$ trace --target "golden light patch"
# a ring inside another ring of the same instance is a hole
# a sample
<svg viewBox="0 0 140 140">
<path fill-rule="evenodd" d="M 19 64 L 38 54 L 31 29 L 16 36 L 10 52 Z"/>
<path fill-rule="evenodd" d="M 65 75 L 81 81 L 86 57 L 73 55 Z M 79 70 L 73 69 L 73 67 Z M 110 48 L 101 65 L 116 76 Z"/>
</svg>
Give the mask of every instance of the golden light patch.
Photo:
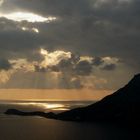
<svg viewBox="0 0 140 140">
<path fill-rule="evenodd" d="M 0 17 L 4 17 L 10 20 L 13 20 L 18 22 L 25 21 L 25 20 L 29 22 L 50 22 L 56 20 L 56 17 L 44 17 L 33 13 L 21 12 L 14 12 L 16 13 L 4 14 L 0 14 Z"/>
<path fill-rule="evenodd" d="M 66 60 L 70 58 L 71 58 L 71 52 L 67 52 L 58 50 L 53 52 L 49 52 L 46 50 L 42 48 L 40 51 L 41 55 L 45 56 L 44 57 L 44 59 L 41 64 L 41 67 L 44 67 L 56 65 L 62 60 Z"/>
</svg>

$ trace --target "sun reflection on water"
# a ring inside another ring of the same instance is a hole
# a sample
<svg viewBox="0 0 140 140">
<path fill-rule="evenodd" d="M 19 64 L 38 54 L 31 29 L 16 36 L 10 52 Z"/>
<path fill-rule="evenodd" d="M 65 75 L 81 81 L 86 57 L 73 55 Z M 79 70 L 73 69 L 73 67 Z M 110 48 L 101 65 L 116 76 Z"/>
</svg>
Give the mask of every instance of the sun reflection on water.
<svg viewBox="0 0 140 140">
<path fill-rule="evenodd" d="M 24 106 L 28 107 L 29 105 L 29 107 L 38 108 L 45 110 L 52 110 L 56 111 L 63 110 L 61 111 L 65 110 L 69 110 L 68 107 L 70 106 L 62 104 L 58 103 L 60 104 L 56 103 L 58 104 L 52 103 L 37 103 L 33 102 L 31 103 L 16 103 L 16 105 Z"/>
<path fill-rule="evenodd" d="M 47 109 L 50 109 L 63 108 L 66 106 L 62 104 L 43 104 L 41 105 Z"/>
</svg>

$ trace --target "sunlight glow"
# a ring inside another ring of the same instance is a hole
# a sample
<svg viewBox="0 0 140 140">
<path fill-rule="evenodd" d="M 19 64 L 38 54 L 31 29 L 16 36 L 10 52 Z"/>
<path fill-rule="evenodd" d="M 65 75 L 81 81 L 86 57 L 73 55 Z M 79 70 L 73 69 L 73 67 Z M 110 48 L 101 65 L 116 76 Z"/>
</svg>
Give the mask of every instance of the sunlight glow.
<svg viewBox="0 0 140 140">
<path fill-rule="evenodd" d="M 94 100 L 99 100 L 108 95 L 116 91 L 110 90 L 98 90 L 84 89 L 78 90 L 80 89 L 44 89 L 46 90 L 42 89 L 1 89 L 0 92 L 0 100 L 23 101 L 46 101 L 44 102 L 51 101 L 80 101 L 87 100 L 85 101 Z M 63 107 L 61 108 L 67 108 L 67 106 Z"/>
<path fill-rule="evenodd" d="M 6 83 L 9 79 L 12 73 L 13 72 L 9 70 L 9 71 L 2 70 L 1 72 L 0 70 L 0 83 Z"/>
<path fill-rule="evenodd" d="M 40 53 L 43 55 L 47 55 L 48 53 L 48 51 L 44 49 L 41 48 Z"/>
<path fill-rule="evenodd" d="M 25 27 L 22 27 L 23 32 L 24 31 L 27 31 L 29 29 Z"/>
<path fill-rule="evenodd" d="M 39 30 L 36 28 L 32 28 L 32 32 L 33 30 L 34 32 L 39 33 Z"/>
<path fill-rule="evenodd" d="M 92 63 L 93 59 L 93 57 L 87 56 L 81 56 L 80 59 L 80 61 L 89 61 L 87 62 Z"/>
<path fill-rule="evenodd" d="M 37 33 L 41 32 L 39 30 L 39 29 L 33 27 L 33 28 L 24 27 L 20 28 L 24 31 L 31 31 Z"/>
<path fill-rule="evenodd" d="M 44 67 L 50 66 L 58 64 L 61 60 L 66 60 L 71 58 L 71 52 L 67 52 L 58 50 L 53 52 L 50 52 L 50 53 L 46 50 L 45 49 L 41 49 L 40 52 L 41 55 L 43 55 L 45 59 L 44 60 L 43 62 L 42 60 L 41 66 Z"/>
<path fill-rule="evenodd" d="M 67 111 L 71 109 L 65 108 L 55 108 L 51 110 L 58 111 Z"/>
<path fill-rule="evenodd" d="M 116 64 L 119 60 L 119 59 L 115 57 L 111 57 L 107 56 L 109 57 L 104 57 L 102 58 L 105 63 L 108 64 Z"/>
<path fill-rule="evenodd" d="M 61 108 L 66 107 L 62 104 L 47 104 L 43 106 L 46 106 L 47 109 L 55 109 L 58 108 L 56 109 Z"/>
<path fill-rule="evenodd" d="M 37 15 L 33 13 L 19 12 L 14 12 L 16 13 L 4 14 L 0 14 L 0 17 L 4 17 L 10 20 L 13 20 L 18 22 L 25 21 L 23 20 L 30 22 L 50 22 L 56 20 L 56 17 L 50 17 L 52 16 L 48 17 L 44 17 L 39 15 Z"/>
<path fill-rule="evenodd" d="M 64 110 L 65 106 L 64 104 L 58 104 L 44 103 L 39 103 L 31 102 L 29 103 L 15 103 L 21 105 L 28 106 L 28 105 L 42 108 L 47 109 L 57 110 L 55 109 L 59 110 L 60 107 L 62 109 L 63 108 Z"/>
</svg>

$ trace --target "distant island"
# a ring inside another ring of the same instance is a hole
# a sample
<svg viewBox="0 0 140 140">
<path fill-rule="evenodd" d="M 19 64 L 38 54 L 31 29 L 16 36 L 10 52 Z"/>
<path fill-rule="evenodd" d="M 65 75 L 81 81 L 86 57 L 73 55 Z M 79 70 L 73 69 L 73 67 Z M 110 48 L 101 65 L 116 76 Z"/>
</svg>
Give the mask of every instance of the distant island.
<svg viewBox="0 0 140 140">
<path fill-rule="evenodd" d="M 76 108 L 71 110 L 56 114 L 52 113 L 36 112 L 24 112 L 14 109 L 8 109 L 5 113 L 5 114 L 10 115 L 32 116 L 40 116 L 52 119 L 64 120 L 69 121 L 92 122 L 90 121 L 103 121 L 127 122 L 135 122 L 140 123 L 140 74 L 138 74 L 134 76 L 134 77 L 128 84 L 114 93 L 93 104 L 86 107 Z"/>
<path fill-rule="evenodd" d="M 25 116 L 38 116 L 48 118 L 52 118 L 56 116 L 57 115 L 52 112 L 47 113 L 39 111 L 27 112 L 22 111 L 15 109 L 9 109 L 4 113 L 8 115 L 12 115 Z"/>
</svg>

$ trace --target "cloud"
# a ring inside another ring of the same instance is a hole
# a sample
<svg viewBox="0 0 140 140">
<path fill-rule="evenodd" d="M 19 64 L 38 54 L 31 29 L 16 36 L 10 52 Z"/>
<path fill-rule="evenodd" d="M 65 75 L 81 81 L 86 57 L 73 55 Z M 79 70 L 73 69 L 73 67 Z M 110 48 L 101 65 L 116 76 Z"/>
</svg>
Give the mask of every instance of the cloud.
<svg viewBox="0 0 140 140">
<path fill-rule="evenodd" d="M 5 71 L 7 70 L 1 70 L 0 73 L 0 84 L 3 84 L 1 85 L 5 84 L 10 80 L 11 76 L 12 74 L 13 76 L 13 71 L 11 70 Z"/>
<path fill-rule="evenodd" d="M 80 75 L 84 76 L 89 75 L 93 72 L 94 67 L 98 67 L 103 70 L 114 70 L 118 64 L 119 63 L 119 59 L 114 57 L 95 57 L 85 56 L 74 54 L 71 52 L 60 51 L 48 52 L 47 50 L 43 49 L 42 48 L 40 54 L 44 56 L 44 60 L 43 60 L 35 65 L 36 71 L 45 72 L 49 70 L 49 71 L 60 72 L 66 72 L 71 74 Z"/>
<path fill-rule="evenodd" d="M 109 55 L 117 57 L 121 57 L 123 59 L 128 58 L 126 63 L 129 65 L 134 65 L 134 60 L 130 60 L 131 53 L 136 57 L 132 59 L 138 60 L 139 56 L 137 53 L 139 42 L 138 38 L 139 36 L 138 25 L 139 27 L 139 15 L 137 14 L 139 9 L 139 2 L 135 0 L 134 1 L 122 0 L 105 0 L 107 1 L 99 0 L 78 0 L 75 4 L 75 0 L 64 0 L 60 2 L 58 1 L 53 2 L 46 0 L 41 1 L 37 0 L 33 6 L 32 1 L 13 0 L 15 1 L 8 0 L 4 2 L 2 8 L 7 10 L 8 9 L 16 12 L 19 8 L 21 12 L 25 11 L 46 17 L 50 15 L 60 17 L 60 20 L 49 24 L 38 23 L 31 28 L 27 27 L 28 23 L 20 28 L 25 27 L 29 29 L 35 28 L 39 30 L 40 34 L 35 36 L 32 32 L 24 32 L 17 30 L 13 31 L 9 31 L 6 35 L 5 31 L 1 33 L 1 40 L 5 40 L 9 33 L 12 38 L 9 43 L 2 41 L 0 46 L 6 46 L 10 51 L 17 50 L 12 48 L 17 48 L 19 55 L 23 55 L 27 57 L 31 56 L 28 52 L 32 53 L 33 50 L 38 48 L 42 45 L 46 45 L 48 50 L 63 49 L 70 51 L 83 53 L 84 52 L 91 55 L 99 55 L 105 56 Z M 100 3 L 104 8 L 97 9 L 91 6 L 96 3 Z M 137 62 L 134 67 L 138 67 L 139 63 Z M 22 41 L 24 37 L 28 41 Z M 127 6 L 122 6 L 125 2 Z M 15 39 L 17 44 L 14 43 Z M 104 6 L 108 4 L 108 7 Z M 7 24 L 5 22 L 5 27 Z M 12 55 L 11 51 L 10 55 Z"/>
<path fill-rule="evenodd" d="M 99 57 L 101 62 L 97 65 L 96 61 L 97 57 L 93 57 L 76 54 L 59 50 L 54 51 L 50 52 L 44 49 L 40 49 L 40 55 L 43 56 L 42 60 L 37 61 L 37 60 L 32 61 L 25 58 L 22 58 L 6 60 L 0 61 L 0 68 L 3 69 L 0 73 L 1 80 L 1 84 L 0 86 L 6 88 L 16 88 L 16 84 L 13 83 L 17 83 L 17 88 L 22 88 L 22 84 L 24 89 L 25 88 L 64 88 L 68 89 L 75 88 L 89 88 L 95 86 L 93 87 L 101 88 L 101 87 L 103 83 L 103 80 L 99 79 L 97 83 L 97 81 L 94 75 L 94 69 L 107 70 L 116 70 L 111 67 L 111 65 L 115 65 L 116 66 L 118 58 L 106 57 Z M 34 77 L 37 77 L 37 83 L 38 85 L 35 84 L 36 80 L 34 82 Z M 100 82 L 101 86 L 99 86 L 99 84 L 96 84 Z"/>
<path fill-rule="evenodd" d="M 117 8 L 121 6 L 125 6 L 129 5 L 132 1 L 133 0 L 93 0 L 94 5 L 93 3 L 94 8 L 102 8 L 107 7 L 110 8 L 108 7 L 114 8 L 112 7 Z"/>
<path fill-rule="evenodd" d="M 101 69 L 106 70 L 113 70 L 117 67 L 116 66 L 115 64 L 108 64 L 106 65 Z"/>
<path fill-rule="evenodd" d="M 11 65 L 8 60 L 4 59 L 0 59 L 0 70 L 9 70 L 11 67 Z"/>
<path fill-rule="evenodd" d="M 35 23 L 33 22 L 44 22 L 48 23 L 52 21 L 56 20 L 56 17 L 43 17 L 39 15 L 37 15 L 33 13 L 20 12 L 16 12 L 14 13 L 6 14 L 2 14 L 1 12 L 0 17 L 8 18 L 7 19 L 19 22 L 26 21 Z"/>
<path fill-rule="evenodd" d="M 140 66 L 139 60 L 140 56 L 139 54 L 140 50 L 139 46 L 140 42 L 139 38 L 140 34 L 140 27 L 139 29 L 140 21 L 140 1 L 136 0 L 65 0 L 57 1 L 43 0 L 37 0 L 34 2 L 31 0 L 5 0 L 0 8 L 0 12 L 4 15 L 20 12 L 25 16 L 23 13 L 31 13 L 45 18 L 50 17 L 56 17 L 56 20 L 48 23 L 44 22 L 31 22 L 27 21 L 7 20 L 8 17 L 0 18 L 0 54 L 1 58 L 5 58 L 8 60 L 18 60 L 19 58 L 23 58 L 34 67 L 35 71 L 30 73 L 46 74 L 44 73 L 60 73 L 63 75 L 67 73 L 71 76 L 70 77 L 62 76 L 63 78 L 59 81 L 67 81 L 67 86 L 74 77 L 78 83 L 80 76 L 84 77 L 94 75 L 98 77 L 104 77 L 109 80 L 113 84 L 109 86 L 117 85 L 117 82 L 113 82 L 113 79 L 118 79 L 117 81 L 130 78 L 134 73 L 139 72 Z M 51 64 L 49 61 L 49 65 L 44 55 L 40 56 L 40 46 L 45 46 L 43 47 L 49 54 L 60 50 L 66 53 L 71 52 L 71 57 L 67 59 L 59 59 L 58 57 L 54 57 L 56 61 Z M 113 73 L 113 77 L 106 76 L 108 73 Z M 120 72 L 124 74 L 123 78 L 119 76 Z M 84 67 L 81 63 L 86 63 Z M 36 60 L 36 64 L 32 63 Z M 120 60 L 123 62 L 120 64 Z"/>
<path fill-rule="evenodd" d="M 86 75 L 90 75 L 92 71 L 92 66 L 89 62 L 85 60 L 86 61 L 81 61 L 75 66 L 74 70 L 77 75 L 84 75 L 82 76 Z"/>
<path fill-rule="evenodd" d="M 50 53 L 46 50 L 45 49 L 41 49 L 41 53 L 44 57 L 44 61 L 42 61 L 40 65 L 42 66 L 40 67 L 46 67 L 55 65 L 60 64 L 58 63 L 62 60 L 67 60 L 71 58 L 71 52 L 67 52 L 61 51 L 57 50 L 59 51 L 50 52 Z"/>
<path fill-rule="evenodd" d="M 68 1 L 70 0 L 53 1 L 45 0 L 39 1 L 41 0 L 36 0 L 35 4 L 33 1 L 23 0 L 25 1 L 19 0 L 10 1 L 12 0 L 6 0 L 5 4 L 3 8 L 3 11 L 7 11 L 11 6 L 11 10 L 15 10 L 15 11 L 19 9 L 22 11 L 30 11 L 36 13 L 51 15 L 60 15 L 62 16 L 71 15 L 71 14 L 76 12 L 77 11 L 83 12 L 89 10 L 87 9 L 88 5 L 88 1 L 82 0 L 77 0 L 77 2 L 73 1 L 75 0 Z M 5 8 L 7 9 L 4 9 Z"/>
<path fill-rule="evenodd" d="M 97 66 L 98 66 L 103 70 L 111 71 L 116 69 L 119 64 L 121 63 L 119 59 L 114 57 L 104 57 L 102 58 L 98 57 L 94 59 L 93 64 Z"/>
<path fill-rule="evenodd" d="M 7 82 L 11 79 L 13 75 L 16 75 L 19 71 L 23 73 L 35 72 L 33 71 L 35 71 L 35 67 L 34 66 L 36 62 L 29 62 L 25 59 L 10 60 L 0 59 L 0 83 L 3 84 L 7 84 Z"/>
<path fill-rule="evenodd" d="M 33 62 L 35 61 L 31 62 L 27 61 L 27 59 L 17 59 L 15 60 L 9 60 L 11 65 L 12 65 L 13 69 L 17 71 L 22 70 L 24 72 L 34 72 L 35 70 L 34 65 L 38 62 Z"/>
<path fill-rule="evenodd" d="M 36 67 L 36 71 L 39 72 L 48 73 L 52 72 L 50 73 L 60 74 L 59 79 L 59 88 L 99 88 L 97 89 L 103 88 L 107 84 L 106 79 L 102 78 L 96 78 L 96 76 L 94 76 L 94 69 L 99 69 L 103 71 L 105 70 L 108 71 L 114 71 L 119 64 L 119 60 L 120 59 L 107 56 L 109 57 L 96 57 L 84 56 L 76 54 L 71 53 L 71 57 L 70 57 L 66 59 L 63 57 L 64 58 L 60 61 L 56 63 L 53 63 L 42 68 L 39 66 Z M 48 55 L 48 52 L 45 50 L 43 50 L 43 54 Z M 55 52 L 49 52 L 52 54 Z M 46 63 L 47 61 L 49 59 L 46 59 Z M 42 63 L 41 61 L 39 65 Z M 66 51 L 65 53 L 67 53 Z"/>
<path fill-rule="evenodd" d="M 0 0 L 0 6 L 2 6 L 2 5 L 4 1 L 5 0 Z"/>
<path fill-rule="evenodd" d="M 92 65 L 98 66 L 104 63 L 104 60 L 100 57 L 96 57 L 94 58 L 92 63 L 94 64 Z"/>
<path fill-rule="evenodd" d="M 39 29 L 32 27 L 34 28 L 22 27 L 20 28 L 24 31 L 29 31 L 37 33 L 39 33 Z"/>
</svg>

